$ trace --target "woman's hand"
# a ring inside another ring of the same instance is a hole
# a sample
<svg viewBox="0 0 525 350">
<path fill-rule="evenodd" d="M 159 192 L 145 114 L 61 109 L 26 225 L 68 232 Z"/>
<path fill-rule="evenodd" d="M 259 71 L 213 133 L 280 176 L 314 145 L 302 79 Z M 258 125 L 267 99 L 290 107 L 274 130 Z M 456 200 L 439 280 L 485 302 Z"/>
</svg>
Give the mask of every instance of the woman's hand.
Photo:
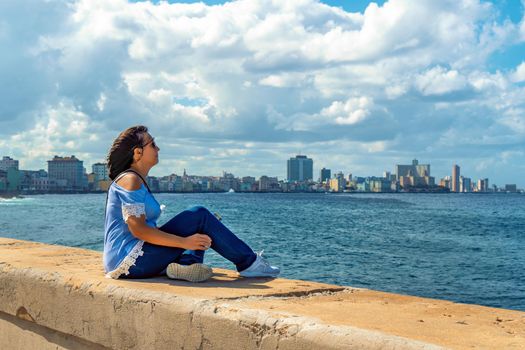
<svg viewBox="0 0 525 350">
<path fill-rule="evenodd" d="M 210 237 L 204 234 L 193 234 L 193 235 L 186 237 L 185 236 L 184 242 L 185 244 L 184 248 L 190 250 L 206 250 L 210 247 L 212 242 Z"/>
</svg>

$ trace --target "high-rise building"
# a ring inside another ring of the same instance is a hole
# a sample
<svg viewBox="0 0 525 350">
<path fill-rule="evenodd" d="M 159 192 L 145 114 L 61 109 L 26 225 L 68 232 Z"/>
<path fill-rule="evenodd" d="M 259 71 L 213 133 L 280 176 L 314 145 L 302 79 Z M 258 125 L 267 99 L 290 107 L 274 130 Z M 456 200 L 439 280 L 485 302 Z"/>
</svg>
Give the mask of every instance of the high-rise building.
<svg viewBox="0 0 525 350">
<path fill-rule="evenodd" d="M 489 186 L 489 182 L 488 178 L 484 178 L 486 179 L 480 179 L 478 180 L 476 188 L 477 192 L 488 192 Z"/>
<path fill-rule="evenodd" d="M 330 169 L 322 168 L 320 172 L 320 183 L 328 181 L 331 177 L 331 171 Z"/>
<path fill-rule="evenodd" d="M 70 157 L 62 157 L 56 156 L 51 160 L 48 161 L 48 173 L 50 184 L 50 189 L 54 189 L 60 191 L 84 191 L 87 187 L 87 182 L 84 178 L 84 173 L 83 162 L 73 155 Z"/>
<path fill-rule="evenodd" d="M 466 177 L 460 176 L 459 192 L 471 192 L 471 179 Z"/>
<path fill-rule="evenodd" d="M 430 164 L 419 164 L 418 160 L 414 159 L 411 165 L 396 165 L 396 179 L 402 187 L 419 186 L 435 186 L 435 181 L 434 177 L 430 176 Z"/>
<path fill-rule="evenodd" d="M 8 156 L 4 156 L 0 162 L 0 170 L 6 171 L 10 168 L 14 168 L 17 170 L 19 170 L 19 161 L 11 158 Z"/>
<path fill-rule="evenodd" d="M 414 158 L 411 165 L 396 165 L 396 174 L 398 182 L 399 178 L 404 176 L 425 177 L 430 176 L 430 164 L 419 164 L 418 160 Z"/>
<path fill-rule="evenodd" d="M 289 182 L 298 181 L 302 181 L 313 180 L 313 160 L 304 155 L 297 155 L 296 157 L 290 158 L 287 162 L 287 178 Z"/>
<path fill-rule="evenodd" d="M 460 168 L 459 166 L 455 164 L 452 169 L 451 184 L 451 192 L 460 192 Z"/>
<path fill-rule="evenodd" d="M 109 180 L 109 171 L 107 165 L 107 163 L 96 163 L 92 165 L 92 171 L 95 175 L 95 181 L 105 181 Z"/>
</svg>

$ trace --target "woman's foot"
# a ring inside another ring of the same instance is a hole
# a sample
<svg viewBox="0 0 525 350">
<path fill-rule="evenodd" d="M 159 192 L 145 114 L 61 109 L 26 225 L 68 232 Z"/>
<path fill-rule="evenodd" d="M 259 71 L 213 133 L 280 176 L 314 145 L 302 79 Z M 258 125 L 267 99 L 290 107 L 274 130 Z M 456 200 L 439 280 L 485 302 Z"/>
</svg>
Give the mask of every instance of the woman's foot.
<svg viewBox="0 0 525 350">
<path fill-rule="evenodd" d="M 172 263 L 167 266 L 166 271 L 166 275 L 171 279 L 183 280 L 191 282 L 201 282 L 205 281 L 211 277 L 213 273 L 212 268 L 206 265 L 200 263 L 196 263 L 189 265 L 183 265 L 176 263 Z"/>
<path fill-rule="evenodd" d="M 280 271 L 279 267 L 271 266 L 266 259 L 262 257 L 263 250 L 257 254 L 256 260 L 246 269 L 238 273 L 243 277 L 276 277 L 279 275 Z"/>
</svg>

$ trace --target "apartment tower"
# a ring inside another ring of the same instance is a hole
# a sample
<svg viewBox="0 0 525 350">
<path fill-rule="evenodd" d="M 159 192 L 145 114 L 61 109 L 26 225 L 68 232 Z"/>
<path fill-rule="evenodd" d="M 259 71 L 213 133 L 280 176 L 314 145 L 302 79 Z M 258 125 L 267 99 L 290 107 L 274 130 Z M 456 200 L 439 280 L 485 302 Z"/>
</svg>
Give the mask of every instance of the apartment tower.
<svg viewBox="0 0 525 350">
<path fill-rule="evenodd" d="M 460 168 L 459 166 L 455 164 L 452 169 L 452 173 L 451 184 L 452 184 L 451 189 L 452 192 L 460 192 Z"/>
</svg>

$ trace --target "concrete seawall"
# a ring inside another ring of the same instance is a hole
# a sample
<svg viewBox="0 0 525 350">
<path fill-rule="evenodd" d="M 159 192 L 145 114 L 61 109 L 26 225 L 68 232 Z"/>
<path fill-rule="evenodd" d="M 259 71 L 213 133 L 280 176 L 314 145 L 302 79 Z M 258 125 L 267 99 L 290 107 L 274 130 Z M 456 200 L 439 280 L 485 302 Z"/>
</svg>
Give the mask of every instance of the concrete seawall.
<svg viewBox="0 0 525 350">
<path fill-rule="evenodd" d="M 194 284 L 160 278 L 141 280 L 113 280 L 104 278 L 100 253 L 82 249 L 0 238 L 0 349 L 334 349 L 525 349 L 525 312 L 449 302 L 304 281 L 280 279 L 241 279 L 233 271 L 214 269 L 214 278 L 204 283 Z"/>
</svg>

